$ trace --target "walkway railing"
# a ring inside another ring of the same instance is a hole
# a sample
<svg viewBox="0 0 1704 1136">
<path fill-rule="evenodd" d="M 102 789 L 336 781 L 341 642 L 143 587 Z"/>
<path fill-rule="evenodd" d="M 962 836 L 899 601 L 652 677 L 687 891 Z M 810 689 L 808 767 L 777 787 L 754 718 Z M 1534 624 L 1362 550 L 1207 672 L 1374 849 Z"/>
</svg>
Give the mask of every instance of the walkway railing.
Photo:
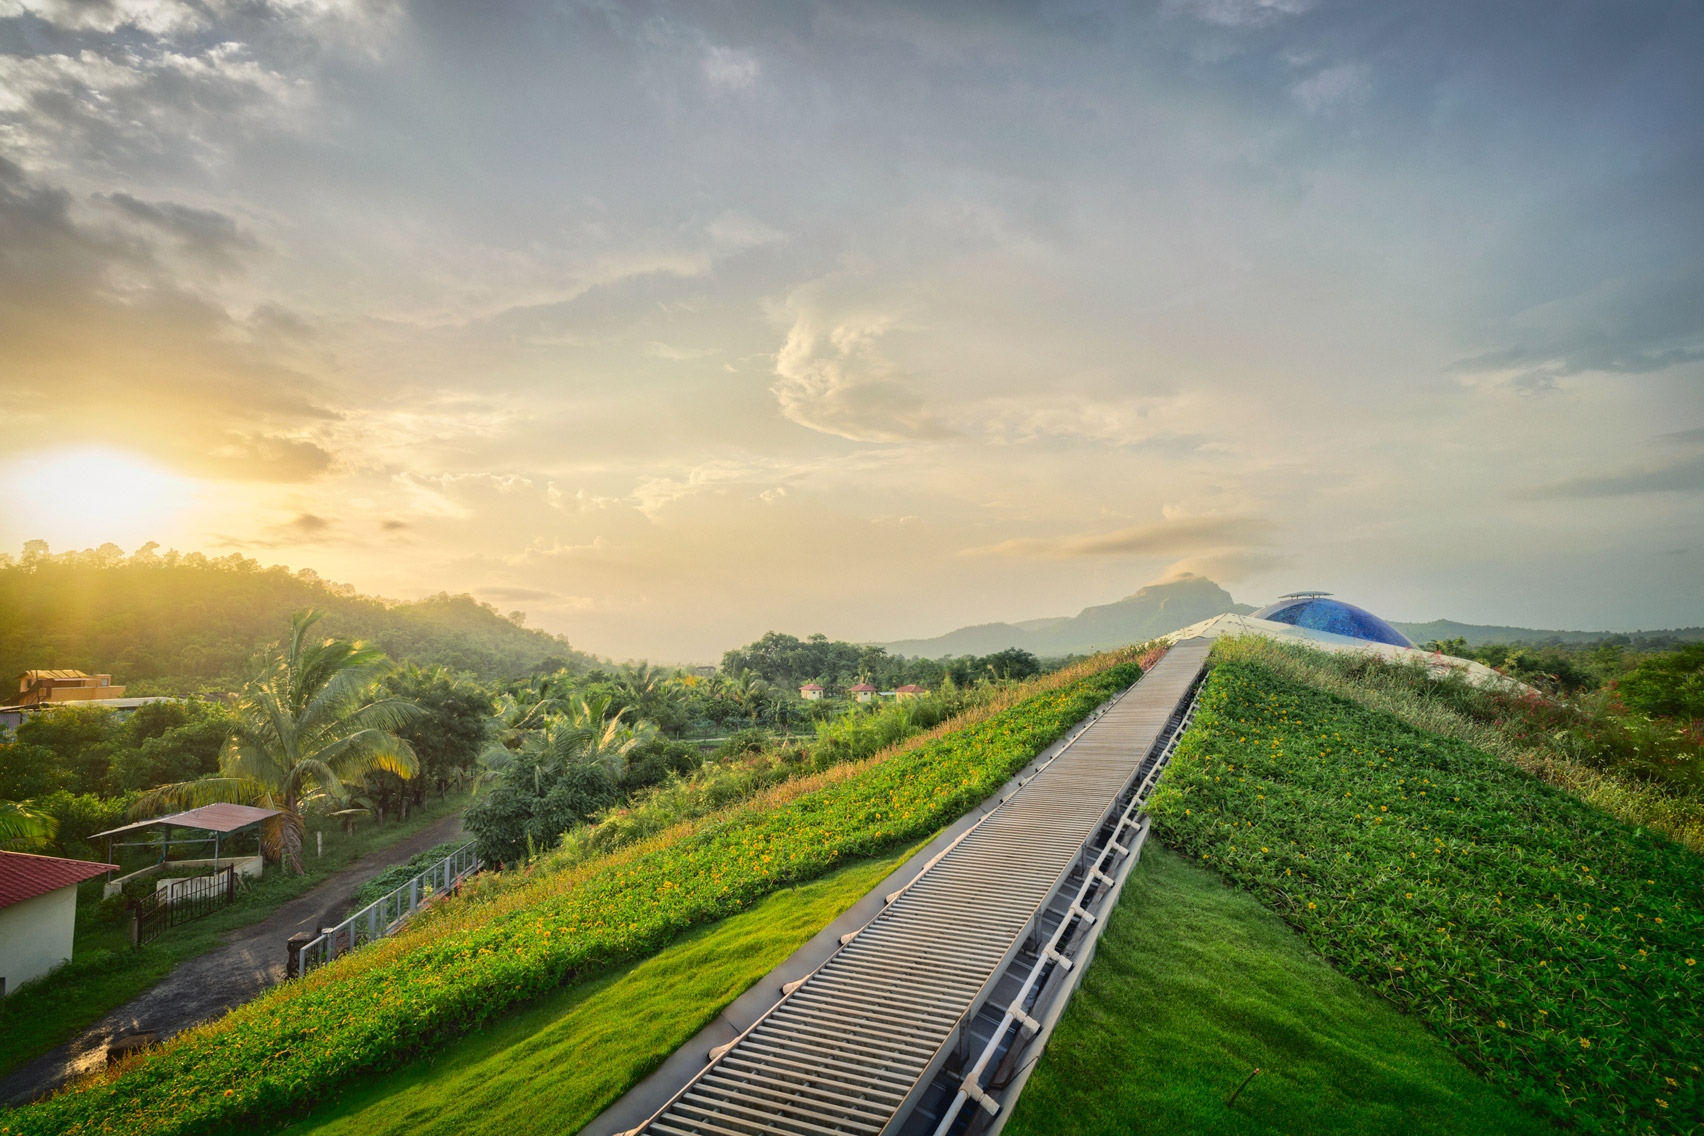
<svg viewBox="0 0 1704 1136">
<path fill-rule="evenodd" d="M 447 894 L 482 866 L 474 844 L 470 842 L 433 866 L 303 945 L 291 969 L 292 976 L 304 976 L 312 970 L 360 946 L 392 934 L 424 903 L 436 895 Z"/>
</svg>

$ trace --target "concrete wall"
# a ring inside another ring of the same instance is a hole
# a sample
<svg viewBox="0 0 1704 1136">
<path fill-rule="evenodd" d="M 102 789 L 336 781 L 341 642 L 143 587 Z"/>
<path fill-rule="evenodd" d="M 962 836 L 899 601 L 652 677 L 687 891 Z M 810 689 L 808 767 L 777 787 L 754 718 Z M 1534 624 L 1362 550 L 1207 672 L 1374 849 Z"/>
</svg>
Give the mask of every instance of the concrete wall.
<svg viewBox="0 0 1704 1136">
<path fill-rule="evenodd" d="M 77 889 L 74 884 L 0 909 L 0 977 L 5 978 L 5 989 L 9 995 L 25 982 L 41 975 L 70 958 L 72 951 Z"/>
</svg>

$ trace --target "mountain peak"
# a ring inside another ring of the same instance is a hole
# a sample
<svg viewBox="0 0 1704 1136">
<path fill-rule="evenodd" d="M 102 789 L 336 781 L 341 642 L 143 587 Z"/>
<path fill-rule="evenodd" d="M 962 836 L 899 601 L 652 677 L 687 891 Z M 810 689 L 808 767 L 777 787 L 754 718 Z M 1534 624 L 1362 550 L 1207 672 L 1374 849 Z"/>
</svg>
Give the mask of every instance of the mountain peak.
<svg viewBox="0 0 1704 1136">
<path fill-rule="evenodd" d="M 1189 573 L 1175 579 L 1145 585 L 1132 594 L 1112 603 L 1085 608 L 1077 616 L 1027 620 L 1020 623 L 995 623 L 962 628 L 939 637 L 881 644 L 895 654 L 936 658 L 944 655 L 985 654 L 1015 646 L 1042 656 L 1061 656 L 1141 642 L 1226 612 L 1248 613 L 1254 608 L 1236 603 L 1230 594 L 1212 580 Z"/>
</svg>

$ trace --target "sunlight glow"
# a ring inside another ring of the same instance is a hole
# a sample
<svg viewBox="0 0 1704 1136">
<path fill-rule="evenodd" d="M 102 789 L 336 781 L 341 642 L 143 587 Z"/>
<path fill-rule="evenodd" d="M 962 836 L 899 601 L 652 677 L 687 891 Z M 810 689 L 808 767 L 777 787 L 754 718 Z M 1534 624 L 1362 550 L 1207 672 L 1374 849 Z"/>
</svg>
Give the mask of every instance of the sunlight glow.
<svg viewBox="0 0 1704 1136">
<path fill-rule="evenodd" d="M 199 498 L 197 483 L 167 471 L 137 455 L 104 447 L 93 446 L 40 452 L 18 458 L 2 474 L 6 488 L 5 528 L 11 530 L 12 544 L 31 539 L 45 539 L 56 552 L 113 542 L 128 550 L 148 540 L 168 541 L 178 517 Z"/>
</svg>

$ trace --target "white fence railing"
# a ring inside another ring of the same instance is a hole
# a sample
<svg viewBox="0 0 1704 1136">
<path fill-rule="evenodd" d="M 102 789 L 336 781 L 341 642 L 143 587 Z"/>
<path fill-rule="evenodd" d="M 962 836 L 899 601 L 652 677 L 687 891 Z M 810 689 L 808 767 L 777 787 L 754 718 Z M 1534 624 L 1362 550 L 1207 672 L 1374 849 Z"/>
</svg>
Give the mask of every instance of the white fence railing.
<svg viewBox="0 0 1704 1136">
<path fill-rule="evenodd" d="M 431 896 L 449 893 L 464 879 L 481 868 L 474 843 L 470 842 L 433 866 L 333 927 L 322 931 L 318 937 L 302 945 L 291 974 L 300 976 L 360 946 L 391 934 Z"/>
</svg>

